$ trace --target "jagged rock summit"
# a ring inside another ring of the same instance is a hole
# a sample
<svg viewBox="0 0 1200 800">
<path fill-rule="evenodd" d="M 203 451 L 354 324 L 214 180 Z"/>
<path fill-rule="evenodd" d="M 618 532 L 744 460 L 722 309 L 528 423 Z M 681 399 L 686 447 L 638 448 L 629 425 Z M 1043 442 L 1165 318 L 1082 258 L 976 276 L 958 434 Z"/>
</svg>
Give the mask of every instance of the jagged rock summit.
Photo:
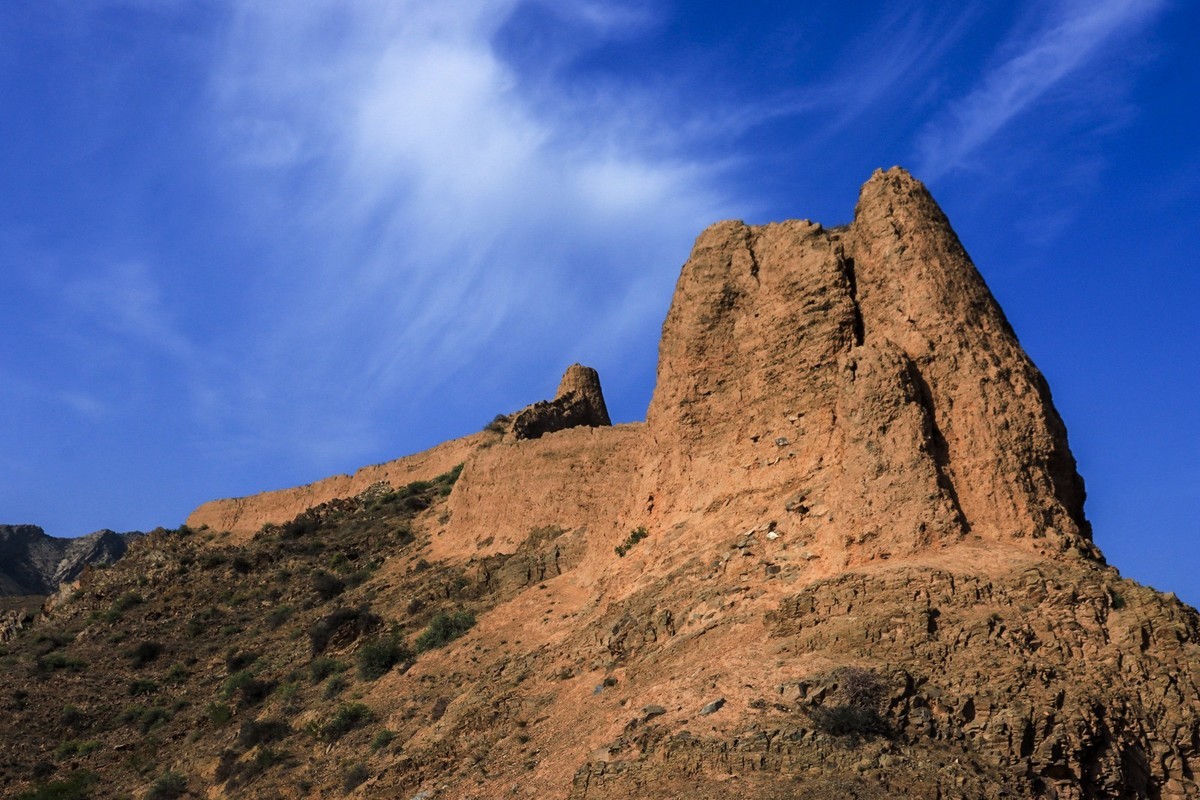
<svg viewBox="0 0 1200 800">
<path fill-rule="evenodd" d="M 755 227 L 736 222 L 719 223 L 702 233 L 681 275 L 662 335 L 658 382 L 646 422 L 658 447 L 648 470 L 660 507 L 686 515 L 723 509 L 770 516 L 844 562 L 900 555 L 954 542 L 970 534 L 989 540 L 1015 542 L 1040 552 L 1069 551 L 1096 557 L 1083 511 L 1084 490 L 1045 382 L 1018 344 L 1014 333 L 926 187 L 900 169 L 876 172 L 862 189 L 852 224 L 834 230 L 803 220 Z M 780 499 L 795 496 L 793 511 L 781 516 Z"/>
<path fill-rule="evenodd" d="M 536 439 L 548 433 L 580 426 L 598 427 L 611 425 L 596 369 L 573 363 L 565 372 L 553 400 L 538 402 L 517 413 L 512 420 L 510 432 L 517 439 Z"/>
<path fill-rule="evenodd" d="M 573 365 L 553 399 L 426 452 L 294 489 L 204 504 L 187 521 L 197 531 L 153 534 L 113 568 L 87 576 L 80 589 L 13 642 L 7 679 L 25 704 L 0 722 L 0 746 L 18 730 L 29 742 L 0 749 L 0 789 L 26 786 L 46 769 L 35 753 L 79 752 L 53 723 L 64 702 L 79 704 L 90 748 L 71 763 L 103 773 L 108 797 L 144 793 L 152 759 L 201 797 L 556 798 L 569 800 L 999 798 L 1183 800 L 1200 796 L 1200 616 L 1178 600 L 1121 578 L 1092 544 L 1081 481 L 1048 390 L 930 193 L 906 171 L 877 171 L 863 187 L 851 224 L 832 229 L 804 220 L 755 226 L 723 221 L 702 232 L 682 272 L 662 331 L 657 384 L 645 422 L 610 425 L 595 371 Z M 153 666 L 112 653 L 111 641 L 155 642 Z M 102 686 L 153 692 L 142 708 L 119 710 Z M 84 661 L 90 665 L 55 685 L 45 669 Z M 329 674 L 355 660 L 359 671 Z"/>
</svg>

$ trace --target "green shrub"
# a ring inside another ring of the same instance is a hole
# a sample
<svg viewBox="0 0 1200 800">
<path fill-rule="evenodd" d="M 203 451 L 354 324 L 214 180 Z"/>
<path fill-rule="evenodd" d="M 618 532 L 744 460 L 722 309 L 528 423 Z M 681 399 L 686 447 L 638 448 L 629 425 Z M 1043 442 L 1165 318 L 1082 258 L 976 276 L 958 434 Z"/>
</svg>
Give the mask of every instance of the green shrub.
<svg viewBox="0 0 1200 800">
<path fill-rule="evenodd" d="M 320 737 L 328 741 L 336 741 L 352 730 L 366 723 L 372 717 L 368 707 L 360 703 L 349 703 L 341 706 L 335 715 L 322 726 L 319 731 Z"/>
<path fill-rule="evenodd" d="M 368 581 L 379 568 L 382 564 L 382 559 L 376 558 L 357 565 L 357 568 L 347 574 L 345 579 L 348 588 L 354 588 Z"/>
<path fill-rule="evenodd" d="M 283 762 L 289 758 L 289 754 L 274 749 L 268 746 L 263 746 L 258 749 L 252 762 L 251 772 L 254 774 L 261 773 L 270 767 Z"/>
<path fill-rule="evenodd" d="M 322 695 L 323 699 L 329 700 L 334 698 L 341 694 L 349 685 L 349 683 L 343 674 L 333 675 L 326 683 Z"/>
<path fill-rule="evenodd" d="M 313 659 L 309 666 L 309 672 L 312 683 L 317 684 L 321 682 L 331 675 L 337 673 L 343 672 L 349 667 L 345 663 L 335 659 L 322 656 Z"/>
<path fill-rule="evenodd" d="M 329 573 L 322 570 L 319 570 L 313 574 L 313 589 L 322 600 L 330 600 L 341 594 L 346 588 L 344 581 Z"/>
<path fill-rule="evenodd" d="M 313 655 L 321 655 L 335 635 L 341 632 L 349 638 L 355 638 L 369 632 L 378 626 L 382 620 L 370 611 L 366 605 L 355 608 L 338 608 L 313 624 L 309 631 Z"/>
<path fill-rule="evenodd" d="M 343 785 L 343 792 L 348 793 L 363 783 L 370 777 L 370 773 L 365 765 L 360 762 L 353 765 L 348 769 L 344 776 Z"/>
<path fill-rule="evenodd" d="M 299 689 L 299 684 L 295 681 L 289 681 L 278 686 L 275 692 L 276 697 L 283 708 L 289 710 L 293 710 L 296 705 Z"/>
<path fill-rule="evenodd" d="M 227 704 L 215 702 L 210 702 L 206 708 L 207 715 L 211 723 L 216 726 L 222 726 L 228 723 L 232 716 L 232 710 Z"/>
<path fill-rule="evenodd" d="M 227 671 L 232 674 L 244 670 L 258 660 L 259 654 L 252 651 L 239 651 L 234 648 L 230 648 L 225 657 Z"/>
<path fill-rule="evenodd" d="M 320 520 L 314 510 L 310 509 L 279 527 L 280 535 L 285 539 L 294 539 L 306 536 L 320 529 Z"/>
<path fill-rule="evenodd" d="M 129 725 L 137 725 L 144 735 L 158 725 L 171 719 L 172 715 L 166 708 L 155 706 L 148 707 L 133 705 L 125 708 L 119 717 L 121 723 Z"/>
<path fill-rule="evenodd" d="M 56 758 L 68 758 L 74 756 L 84 756 L 98 749 L 102 746 L 99 742 L 92 740 L 65 740 L 56 748 L 55 753 Z"/>
<path fill-rule="evenodd" d="M 129 651 L 128 655 L 134 667 L 139 668 L 156 660 L 163 651 L 163 645 L 156 641 L 142 641 L 135 646 Z"/>
<path fill-rule="evenodd" d="M 273 690 L 276 685 L 272 682 L 264 681 L 256 678 L 250 670 L 245 669 L 228 676 L 222 687 L 222 698 L 227 700 L 231 699 L 236 695 L 240 695 L 241 702 L 247 706 L 256 705 L 267 697 Z"/>
<path fill-rule="evenodd" d="M 76 671 L 80 671 L 86 667 L 86 662 L 77 658 L 72 657 L 60 652 L 53 652 L 38 659 L 36 663 L 39 670 L 45 672 L 49 672 L 61 670 Z"/>
<path fill-rule="evenodd" d="M 381 729 L 376 733 L 371 742 L 371 747 L 372 751 L 378 751 L 385 748 L 397 738 L 397 734 L 391 730 L 385 729 Z"/>
<path fill-rule="evenodd" d="M 291 734 L 291 729 L 286 721 L 266 719 L 250 721 L 242 725 L 237 738 L 238 745 L 247 749 L 259 745 L 279 741 Z"/>
<path fill-rule="evenodd" d="M 96 774 L 86 771 L 77 771 L 64 779 L 51 782 L 21 793 L 15 796 L 14 800 L 85 800 L 90 796 L 92 787 L 99 779 Z"/>
<path fill-rule="evenodd" d="M 84 721 L 84 716 L 81 710 L 73 704 L 66 704 L 63 709 L 59 717 L 59 722 L 63 727 L 70 728 L 80 727 Z"/>
<path fill-rule="evenodd" d="M 234 694 L 247 684 L 255 679 L 252 671 L 248 670 L 242 670 L 232 674 L 226 678 L 222 686 L 221 694 L 222 698 L 227 700 L 232 698 Z"/>
<path fill-rule="evenodd" d="M 222 565 L 226 562 L 226 557 L 223 553 L 209 551 L 202 554 L 199 559 L 200 566 L 206 569 L 213 569 Z"/>
<path fill-rule="evenodd" d="M 131 696 L 142 696 L 151 695 L 157 693 L 159 689 L 159 685 L 154 680 L 146 679 L 139 679 L 129 683 L 128 692 Z"/>
<path fill-rule="evenodd" d="M 474 614 L 466 611 L 458 611 L 451 614 L 441 612 L 432 618 L 428 626 L 415 640 L 415 645 L 417 652 L 423 652 L 443 646 L 465 634 L 475 623 Z"/>
<path fill-rule="evenodd" d="M 225 781 L 230 788 L 246 785 L 275 765 L 286 761 L 291 757 L 288 753 L 279 751 L 267 745 L 258 747 L 253 758 L 248 761 L 238 761 L 238 752 L 232 749 L 226 750 L 216 772 L 216 780 Z"/>
<path fill-rule="evenodd" d="M 451 492 L 452 488 L 460 476 L 464 466 L 463 464 L 459 464 L 447 472 L 434 478 L 433 483 L 434 487 L 441 496 L 448 496 Z"/>
<path fill-rule="evenodd" d="M 505 434 L 511 421 L 511 415 L 497 414 L 492 421 L 483 427 L 483 431 Z"/>
<path fill-rule="evenodd" d="M 102 619 L 107 622 L 114 622 L 119 619 L 125 612 L 134 607 L 143 603 L 144 599 L 141 595 L 135 592 L 127 592 L 117 599 L 109 609 L 102 615 Z"/>
<path fill-rule="evenodd" d="M 276 630 L 291 618 L 294 612 L 294 608 L 290 605 L 282 605 L 272 610 L 265 621 L 269 630 Z"/>
<path fill-rule="evenodd" d="M 175 800 L 185 794 L 187 790 L 187 782 L 185 777 L 177 773 L 168 771 L 159 777 L 146 795 L 146 800 Z"/>
<path fill-rule="evenodd" d="M 34 637 L 33 642 L 37 645 L 36 652 L 43 655 L 63 647 L 71 643 L 75 639 L 75 635 L 69 632 L 55 631 L 40 632 Z"/>
<path fill-rule="evenodd" d="M 383 638 L 377 639 L 364 645 L 359 651 L 357 656 L 359 677 L 364 680 L 373 681 L 381 677 L 393 668 L 396 664 L 411 658 L 412 653 L 397 634 Z"/>
<path fill-rule="evenodd" d="M 614 548 L 618 556 L 623 557 L 639 542 L 646 538 L 649 534 L 646 528 L 640 526 L 632 531 L 622 544 Z"/>
</svg>

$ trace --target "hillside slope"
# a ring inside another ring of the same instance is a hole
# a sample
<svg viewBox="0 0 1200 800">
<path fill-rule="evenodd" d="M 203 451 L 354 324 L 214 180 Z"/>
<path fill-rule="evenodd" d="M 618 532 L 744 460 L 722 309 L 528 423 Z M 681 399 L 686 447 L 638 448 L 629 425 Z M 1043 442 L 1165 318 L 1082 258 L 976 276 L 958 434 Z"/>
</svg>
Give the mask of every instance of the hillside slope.
<svg viewBox="0 0 1200 800">
<path fill-rule="evenodd" d="M 1193 608 L 1120 577 L 1095 548 L 1083 510 L 1084 489 L 1048 390 L 931 195 L 902 169 L 877 172 L 863 187 L 852 224 L 832 230 L 804 220 L 760 226 L 721 222 L 701 234 L 681 275 L 663 330 L 657 384 L 645 423 L 609 426 L 595 374 L 573 366 L 555 398 L 438 449 L 294 490 L 205 504 L 181 531 L 156 531 L 111 569 L 89 573 L 30 630 L 6 645 L 0 724 L 0 787 L 11 793 L 55 788 L 95 797 L 678 798 L 1188 798 L 1200 795 L 1193 773 L 1200 751 L 1200 619 Z"/>
</svg>

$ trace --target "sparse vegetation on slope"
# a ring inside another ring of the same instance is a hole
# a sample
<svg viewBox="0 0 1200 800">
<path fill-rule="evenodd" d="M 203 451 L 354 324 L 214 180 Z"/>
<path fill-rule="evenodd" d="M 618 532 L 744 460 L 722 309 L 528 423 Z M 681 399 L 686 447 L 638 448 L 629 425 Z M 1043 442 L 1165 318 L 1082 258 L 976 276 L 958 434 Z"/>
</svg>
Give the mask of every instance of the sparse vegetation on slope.
<svg viewBox="0 0 1200 800">
<path fill-rule="evenodd" d="M 86 800 L 90 797 L 91 789 L 99 781 L 99 776 L 91 772 L 80 770 L 63 779 L 54 780 L 19 793 L 14 796 L 14 800 Z"/>
<path fill-rule="evenodd" d="M 475 617 L 471 612 L 459 610 L 451 613 L 442 612 L 433 617 L 428 626 L 416 639 L 415 643 L 417 652 L 422 652 L 443 646 L 465 634 L 475 624 Z"/>
<path fill-rule="evenodd" d="M 76 595 L 56 611 L 54 619 L 8 645 L 10 668 L 0 684 L 8 720 L 0 720 L 0 735 L 9 741 L 42 741 L 61 763 L 54 765 L 19 757 L 0 772 L 0 793 L 17 790 L 37 799 L 86 797 L 95 791 L 92 773 L 105 775 L 105 792 L 124 784 L 128 793 L 160 798 L 182 797 L 203 781 L 201 763 L 212 758 L 224 783 L 242 792 L 274 771 L 296 771 L 293 781 L 351 787 L 370 775 L 362 764 L 338 777 L 307 771 L 305 753 L 366 731 L 355 747 L 366 753 L 381 751 L 396 733 L 370 730 L 377 716 L 355 690 L 415 657 L 413 641 L 442 646 L 470 626 L 480 593 L 470 582 L 443 568 L 412 568 L 402 586 L 384 586 L 371 581 L 387 558 L 418 559 L 411 520 L 448 496 L 460 472 L 456 469 L 430 480 L 325 504 L 281 526 L 268 525 L 245 546 L 223 546 L 219 532 L 200 530 L 155 531 L 112 569 L 91 572 Z M 177 754 L 164 764 L 161 742 L 187 737 L 192 758 Z M 31 786 L 45 771 L 72 768 L 83 771 Z M 230 744 L 221 731 L 236 722 L 237 737 Z M 293 728 L 286 720 L 297 715 L 313 723 Z M 53 702 L 60 725 L 40 711 Z M 358 668 L 348 673 L 347 659 Z"/>
<path fill-rule="evenodd" d="M 615 551 L 618 556 L 623 557 L 635 546 L 641 541 L 648 537 L 649 534 L 646 528 L 640 526 L 629 534 L 623 542 L 615 547 Z"/>
</svg>

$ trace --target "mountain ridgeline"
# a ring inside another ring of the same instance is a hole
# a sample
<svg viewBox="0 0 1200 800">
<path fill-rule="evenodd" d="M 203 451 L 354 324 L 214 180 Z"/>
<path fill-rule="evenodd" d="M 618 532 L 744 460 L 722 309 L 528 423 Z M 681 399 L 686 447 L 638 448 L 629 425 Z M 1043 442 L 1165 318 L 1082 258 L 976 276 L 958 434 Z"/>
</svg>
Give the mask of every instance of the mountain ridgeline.
<svg viewBox="0 0 1200 800">
<path fill-rule="evenodd" d="M 49 536 L 39 527 L 32 525 L 0 525 L 0 596 L 48 595 L 56 591 L 61 584 L 74 581 L 87 565 L 109 565 L 126 553 L 130 541 L 143 534 L 138 532 L 118 533 L 105 529 L 77 538 L 58 538 Z"/>
<path fill-rule="evenodd" d="M 645 422 L 611 426 L 595 370 L 570 366 L 554 398 L 497 418 L 482 431 L 409 457 L 288 490 L 203 504 L 178 531 L 159 530 L 133 543 L 127 556 L 105 570 L 86 570 L 0 651 L 0 791 L 18 798 L 314 797 L 616 800 L 622 798 L 1126 798 L 1178 800 L 1200 796 L 1200 620 L 1194 608 L 1121 577 L 1096 549 L 1084 512 L 1085 491 L 1048 389 L 930 193 L 903 169 L 877 171 L 863 187 L 852 223 L 835 229 L 805 220 L 755 226 L 723 221 L 702 232 L 682 270 L 662 331 L 657 382 Z"/>
</svg>

